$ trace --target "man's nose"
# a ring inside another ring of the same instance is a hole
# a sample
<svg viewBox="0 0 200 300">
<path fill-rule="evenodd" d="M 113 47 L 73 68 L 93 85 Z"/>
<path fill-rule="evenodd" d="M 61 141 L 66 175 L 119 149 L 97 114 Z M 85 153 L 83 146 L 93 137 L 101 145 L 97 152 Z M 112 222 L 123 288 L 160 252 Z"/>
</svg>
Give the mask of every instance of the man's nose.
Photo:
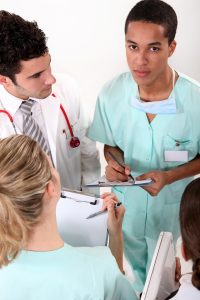
<svg viewBox="0 0 200 300">
<path fill-rule="evenodd" d="M 53 76 L 51 72 L 49 72 L 46 74 L 45 83 L 47 85 L 51 85 L 55 83 L 56 81 L 55 77 Z"/>
<path fill-rule="evenodd" d="M 139 65 L 143 65 L 147 64 L 148 60 L 147 55 L 145 51 L 139 51 L 137 54 L 136 60 L 138 65 L 141 66 Z"/>
</svg>

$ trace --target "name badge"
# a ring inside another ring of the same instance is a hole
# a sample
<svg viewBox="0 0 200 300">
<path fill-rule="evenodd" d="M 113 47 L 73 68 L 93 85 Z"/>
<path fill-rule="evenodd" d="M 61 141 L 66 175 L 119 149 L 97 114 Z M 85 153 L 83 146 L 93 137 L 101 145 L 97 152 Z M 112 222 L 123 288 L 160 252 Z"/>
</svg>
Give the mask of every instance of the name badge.
<svg viewBox="0 0 200 300">
<path fill-rule="evenodd" d="M 167 150 L 165 151 L 164 152 L 164 160 L 167 162 L 188 162 L 188 151 L 173 151 Z"/>
</svg>

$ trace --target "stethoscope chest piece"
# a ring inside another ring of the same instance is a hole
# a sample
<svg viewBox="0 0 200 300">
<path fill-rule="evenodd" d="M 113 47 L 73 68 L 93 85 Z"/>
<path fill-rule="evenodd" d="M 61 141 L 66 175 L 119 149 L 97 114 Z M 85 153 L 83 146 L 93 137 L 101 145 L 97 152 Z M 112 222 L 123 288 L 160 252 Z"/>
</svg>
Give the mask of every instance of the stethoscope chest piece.
<svg viewBox="0 0 200 300">
<path fill-rule="evenodd" d="M 70 146 L 73 148 L 79 147 L 80 143 L 80 141 L 78 137 L 73 136 L 70 141 Z"/>
</svg>

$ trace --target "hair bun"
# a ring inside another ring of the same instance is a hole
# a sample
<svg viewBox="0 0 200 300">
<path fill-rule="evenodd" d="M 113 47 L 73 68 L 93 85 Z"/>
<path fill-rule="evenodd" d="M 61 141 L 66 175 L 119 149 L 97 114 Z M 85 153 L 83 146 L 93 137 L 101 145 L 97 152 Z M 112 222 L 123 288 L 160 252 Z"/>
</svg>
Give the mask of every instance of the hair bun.
<svg viewBox="0 0 200 300">
<path fill-rule="evenodd" d="M 195 287 L 199 290 L 200 290 L 200 258 L 197 258 L 193 265 L 193 269 L 192 282 Z"/>
</svg>

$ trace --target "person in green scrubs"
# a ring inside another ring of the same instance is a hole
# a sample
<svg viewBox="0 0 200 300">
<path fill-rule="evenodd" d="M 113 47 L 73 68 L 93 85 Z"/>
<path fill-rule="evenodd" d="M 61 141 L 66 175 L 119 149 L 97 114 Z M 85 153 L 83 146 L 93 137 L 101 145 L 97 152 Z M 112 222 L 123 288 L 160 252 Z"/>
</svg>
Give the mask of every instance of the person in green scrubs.
<svg viewBox="0 0 200 300">
<path fill-rule="evenodd" d="M 122 299 L 126 300 L 137 299 L 132 287 L 123 274 L 123 263 L 122 259 L 123 251 L 122 222 L 125 209 L 122 205 L 114 209 L 118 199 L 113 194 L 107 193 L 103 195 L 104 201 L 104 209 L 108 209 L 108 228 L 110 239 L 110 247 L 76 248 L 64 243 L 59 235 L 56 222 L 56 205 L 60 197 L 61 189 L 59 175 L 50 160 L 36 141 L 27 136 L 21 135 L 16 135 L 0 140 L 0 147 L 0 300 L 42 300 L 46 299 L 51 300 L 90 300 L 113 300 Z"/>
<path fill-rule="evenodd" d="M 177 16 L 172 7 L 163 1 L 157 0 L 139 1 L 131 10 L 127 17 L 125 25 L 125 39 L 127 60 L 130 72 L 124 73 L 116 77 L 104 86 L 98 98 L 94 118 L 88 134 L 91 139 L 105 144 L 104 153 L 108 164 L 105 173 L 108 180 L 113 181 L 117 180 L 124 181 L 128 180 L 128 175 L 136 176 L 138 180 L 152 178 L 152 183 L 145 187 L 117 187 L 113 190 L 126 208 L 126 212 L 123 225 L 125 255 L 132 266 L 137 278 L 134 286 L 137 291 L 142 291 L 157 240 L 161 231 L 172 231 L 175 242 L 179 234 L 179 225 L 178 218 L 181 195 L 188 183 L 192 180 L 194 175 L 200 173 L 200 127 L 199 123 L 200 109 L 200 84 L 194 80 L 172 69 L 168 64 L 168 60 L 174 52 L 176 47 L 175 37 L 177 26 Z M 115 155 L 118 161 L 127 164 L 124 168 L 113 159 L 109 152 Z"/>
</svg>

